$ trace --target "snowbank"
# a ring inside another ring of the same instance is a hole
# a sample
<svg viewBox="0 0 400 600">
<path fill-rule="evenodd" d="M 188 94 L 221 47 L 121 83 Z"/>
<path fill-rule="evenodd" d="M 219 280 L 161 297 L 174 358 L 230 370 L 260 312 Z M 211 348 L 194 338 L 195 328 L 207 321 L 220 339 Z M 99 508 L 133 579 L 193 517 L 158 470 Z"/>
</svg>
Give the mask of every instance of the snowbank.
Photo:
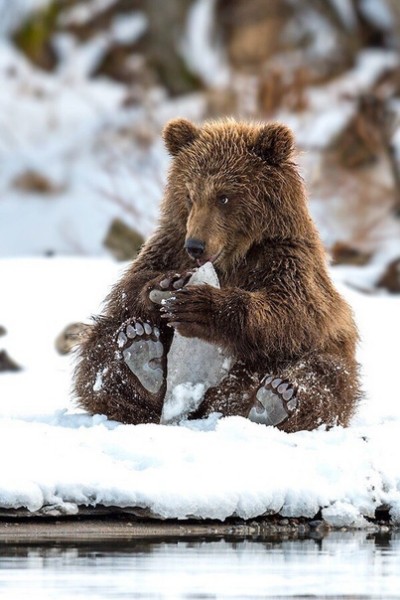
<svg viewBox="0 0 400 600">
<path fill-rule="evenodd" d="M 400 521 L 400 466 L 397 459 L 400 450 L 399 431 L 400 422 L 399 393 L 393 380 L 397 365 L 397 344 L 400 332 L 399 313 L 400 299 L 386 296 L 366 296 L 343 289 L 354 308 L 361 330 L 362 341 L 360 352 L 367 396 L 350 428 L 288 434 L 236 417 L 184 423 L 179 426 L 123 425 L 108 421 L 102 416 L 90 417 L 75 407 L 70 397 L 72 360 L 57 355 L 54 349 L 54 338 L 68 322 L 82 320 L 95 311 L 122 269 L 109 261 L 97 259 L 12 259 L 0 261 L 0 322 L 9 333 L 0 339 L 0 344 L 25 369 L 19 373 L 0 374 L 0 507 L 74 514 L 80 505 L 93 506 L 142 507 L 163 518 L 226 518 L 233 515 L 249 518 L 272 512 L 288 516 L 313 516 L 321 507 L 324 518 L 334 525 L 365 526 L 378 505 L 389 504 L 394 519 Z"/>
</svg>

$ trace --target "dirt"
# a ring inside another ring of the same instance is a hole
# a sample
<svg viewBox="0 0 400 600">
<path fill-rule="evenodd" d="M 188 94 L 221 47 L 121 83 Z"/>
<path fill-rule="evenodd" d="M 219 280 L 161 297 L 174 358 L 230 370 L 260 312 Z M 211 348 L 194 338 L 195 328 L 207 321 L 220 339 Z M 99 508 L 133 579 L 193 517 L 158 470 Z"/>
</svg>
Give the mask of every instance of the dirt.
<svg viewBox="0 0 400 600">
<path fill-rule="evenodd" d="M 0 521 L 0 543 L 39 545 L 47 543 L 77 543 L 113 541 L 126 541 L 138 539 L 154 539 L 165 540 L 177 538 L 194 539 L 253 539 L 272 540 L 321 539 L 333 529 L 321 519 L 289 519 L 276 516 L 265 517 L 247 521 L 236 519 L 229 519 L 224 522 L 208 520 L 200 521 L 188 520 L 184 521 L 170 520 L 163 521 L 139 517 L 128 514 L 103 514 L 56 518 L 36 517 L 4 517 L 4 511 Z M 386 533 L 395 529 L 385 517 L 371 522 L 370 533 Z M 348 530 L 341 527 L 341 531 Z"/>
</svg>

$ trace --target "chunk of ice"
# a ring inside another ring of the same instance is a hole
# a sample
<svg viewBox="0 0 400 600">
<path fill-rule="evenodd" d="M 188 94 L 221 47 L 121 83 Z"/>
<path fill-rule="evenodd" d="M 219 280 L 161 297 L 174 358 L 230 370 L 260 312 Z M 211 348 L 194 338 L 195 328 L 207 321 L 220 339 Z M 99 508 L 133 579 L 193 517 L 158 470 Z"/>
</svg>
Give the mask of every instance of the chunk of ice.
<svg viewBox="0 0 400 600">
<path fill-rule="evenodd" d="M 168 356 L 168 365 L 167 388 L 161 421 L 163 423 L 180 420 L 184 418 L 191 412 L 198 408 L 205 392 L 209 388 L 218 384 L 229 371 L 231 364 L 231 358 L 215 345 L 196 338 L 185 338 L 175 331 L 173 340 Z M 208 262 L 197 270 L 189 280 L 188 285 L 197 285 L 208 284 L 218 288 L 220 287 L 217 275 L 211 262 Z"/>
</svg>

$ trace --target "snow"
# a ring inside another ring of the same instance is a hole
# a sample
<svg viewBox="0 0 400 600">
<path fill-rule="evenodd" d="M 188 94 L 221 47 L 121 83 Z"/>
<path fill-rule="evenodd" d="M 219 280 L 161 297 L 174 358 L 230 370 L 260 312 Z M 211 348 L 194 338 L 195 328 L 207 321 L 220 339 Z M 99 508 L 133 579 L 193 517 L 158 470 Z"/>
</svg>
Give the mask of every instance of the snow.
<svg viewBox="0 0 400 600">
<path fill-rule="evenodd" d="M 70 25 L 68 24 L 83 25 L 95 17 L 100 13 L 104 12 L 116 4 L 116 0 L 92 0 L 89 4 L 86 2 L 77 3 L 68 10 L 65 10 L 60 20 L 62 25 Z"/>
<path fill-rule="evenodd" d="M 77 41 L 73 35 L 65 33 L 55 34 L 53 42 L 60 58 L 62 59 L 62 64 L 58 71 L 64 75 L 67 73 L 69 78 L 78 79 L 84 79 L 92 74 L 101 63 L 106 53 L 113 44 L 131 44 L 137 41 L 147 29 L 148 24 L 146 15 L 138 11 L 128 14 L 115 16 L 108 30 L 92 37 L 85 43 Z"/>
<path fill-rule="evenodd" d="M 131 44 L 141 37 L 148 27 L 148 19 L 144 13 L 138 11 L 115 17 L 111 31 L 113 40 L 122 44 Z"/>
<path fill-rule="evenodd" d="M 182 54 L 192 71 L 198 75 L 204 82 L 207 85 L 218 87 L 223 87 L 228 84 L 230 74 L 227 62 L 222 46 L 215 37 L 214 27 L 216 6 L 216 0 L 197 0 L 190 9 L 187 20 L 186 29 L 186 33 L 182 45 Z"/>
<path fill-rule="evenodd" d="M 201 402 L 207 389 L 206 384 L 202 382 L 194 383 L 189 381 L 185 381 L 177 384 L 169 391 L 169 398 L 167 395 L 164 403 L 161 421 L 164 424 L 178 422 L 185 416 L 197 409 Z"/>
<path fill-rule="evenodd" d="M 331 0 L 332 5 L 341 19 L 344 25 L 351 30 L 355 29 L 357 25 L 357 21 L 353 5 L 351 0 Z"/>
<path fill-rule="evenodd" d="M 341 132 L 355 112 L 357 98 L 362 94 L 367 92 L 374 83 L 388 70 L 396 65 L 398 60 L 396 53 L 374 49 L 368 49 L 359 53 L 354 67 L 325 85 L 311 87 L 307 95 L 309 107 L 303 114 L 291 113 L 282 113 L 282 119 L 295 131 L 297 143 L 302 147 L 309 149 L 320 149 L 328 147 L 334 138 Z"/>
<path fill-rule="evenodd" d="M 386 0 L 378 2 L 374 0 L 363 0 L 360 4 L 360 8 L 363 14 L 370 22 L 372 24 L 385 30 L 390 30 L 393 26 L 393 14 Z"/>
<path fill-rule="evenodd" d="M 94 37 L 88 42 L 79 44 L 68 34 L 58 34 L 54 41 L 61 59 L 56 72 L 50 75 L 32 66 L 4 39 L 0 39 L 0 163 L 0 256 L 44 255 L 48 254 L 103 255 L 107 252 L 103 245 L 111 220 L 118 217 L 145 237 L 152 233 L 158 214 L 158 208 L 169 162 L 159 134 L 167 119 L 182 116 L 200 122 L 203 118 L 207 100 L 201 93 L 168 100 L 160 89 L 149 90 L 136 105 L 126 106 L 127 90 L 123 85 L 101 77 L 89 78 L 114 34 L 108 36 Z M 281 112 L 275 117 L 293 128 L 299 148 L 308 151 L 298 159 L 306 169 L 305 178 L 309 183 L 318 171 L 320 158 L 317 151 L 328 146 L 354 114 L 357 94 L 366 92 L 379 77 L 397 62 L 396 54 L 375 49 L 360 53 L 355 67 L 326 85 L 311 87 L 308 92 L 308 109 L 299 113 Z M 217 47 L 212 44 L 212 59 L 205 53 L 207 28 L 196 30 L 193 11 L 200 11 L 203 19 L 210 7 L 200 0 L 194 4 L 188 19 L 185 52 L 189 62 L 192 56 L 203 63 L 195 72 L 223 72 L 222 68 L 212 68 L 212 60 L 224 60 Z M 254 115 L 257 86 L 254 76 L 235 77 L 231 83 L 236 89 L 242 115 Z M 53 189 L 52 194 L 42 195 L 18 188 L 14 181 L 29 170 L 45 176 Z M 314 210 L 325 243 L 331 243 L 332 229 Z M 134 24 L 127 18 L 127 29 L 134 33 Z M 141 12 L 131 13 L 139 26 Z"/>
<path fill-rule="evenodd" d="M 146 237 L 152 233 L 157 216 L 168 159 L 159 135 L 161 128 L 167 120 L 179 115 L 196 120 L 202 119 L 205 102 L 198 94 L 168 101 L 157 89 L 147 96 L 143 104 L 131 107 L 123 106 L 127 92 L 124 86 L 103 78 L 87 79 L 108 41 L 96 37 L 86 44 L 78 45 L 69 35 L 58 35 L 57 46 L 63 57 L 56 73 L 50 75 L 32 67 L 5 39 L 0 39 L 0 163 L 0 256 L 43 255 L 48 253 L 105 255 L 103 241 L 113 218 L 118 217 Z M 53 189 L 52 193 L 43 196 L 30 190 L 19 190 L 14 180 L 30 170 L 45 177 Z"/>
<path fill-rule="evenodd" d="M 248 519 L 275 511 L 286 516 L 314 516 L 320 507 L 325 520 L 337 526 L 365 527 L 379 504 L 390 504 L 393 517 L 399 521 L 400 507 L 399 427 L 400 423 L 399 394 L 393 374 L 397 373 L 400 299 L 396 297 L 363 295 L 348 289 L 340 283 L 343 273 L 339 270 L 332 273 L 353 307 L 361 330 L 360 358 L 366 395 L 350 428 L 288 434 L 237 417 L 221 418 L 214 415 L 203 421 L 183 422 L 178 425 L 122 425 L 99 415 L 91 416 L 76 407 L 70 393 L 74 358 L 56 355 L 54 340 L 62 328 L 70 322 L 82 320 L 99 310 L 100 303 L 125 267 L 104 259 L 48 258 L 15 259 L 0 260 L 2 291 L 0 298 L 0 319 L 8 334 L 0 339 L 0 344 L 24 369 L 19 373 L 0 373 L 0 453 L 4 457 L 0 469 L 0 507 L 21 508 L 53 514 L 74 514 L 80 505 L 93 506 L 143 507 L 164 518 L 185 519 L 189 517 L 223 519 L 233 515 Z M 182 389 L 177 396 L 185 399 Z"/>
</svg>

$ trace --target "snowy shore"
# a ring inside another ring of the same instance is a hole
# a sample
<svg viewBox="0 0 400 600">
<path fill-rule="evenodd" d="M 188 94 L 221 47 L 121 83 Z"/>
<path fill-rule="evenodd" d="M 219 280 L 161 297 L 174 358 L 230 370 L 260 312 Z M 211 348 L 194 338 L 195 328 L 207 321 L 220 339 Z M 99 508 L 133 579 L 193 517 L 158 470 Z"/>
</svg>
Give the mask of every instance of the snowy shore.
<svg viewBox="0 0 400 600">
<path fill-rule="evenodd" d="M 54 346 L 55 337 L 69 322 L 85 320 L 99 309 L 101 301 L 123 268 L 105 259 L 4 259 L 0 261 L 2 292 L 0 299 L 0 324 L 6 328 L 8 334 L 0 338 L 0 345 L 23 369 L 16 373 L 0 373 L 0 508 L 19 509 L 75 515 L 79 506 L 142 507 L 157 517 L 181 519 L 224 519 L 231 516 L 247 519 L 274 512 L 289 517 L 313 517 L 321 508 L 323 518 L 333 526 L 364 527 L 380 505 L 389 505 L 393 522 L 400 522 L 400 466 L 397 458 L 400 450 L 400 418 L 399 395 L 394 377 L 398 361 L 397 348 L 400 331 L 399 318 L 400 298 L 363 295 L 340 286 L 354 309 L 361 333 L 359 354 L 366 396 L 350 428 L 288 434 L 235 417 L 185 423 L 179 426 L 123 425 L 109 421 L 103 416 L 88 416 L 75 406 L 70 394 L 73 359 L 57 355 Z M 346 279 L 346 271 L 334 271 L 334 279 Z"/>
</svg>

